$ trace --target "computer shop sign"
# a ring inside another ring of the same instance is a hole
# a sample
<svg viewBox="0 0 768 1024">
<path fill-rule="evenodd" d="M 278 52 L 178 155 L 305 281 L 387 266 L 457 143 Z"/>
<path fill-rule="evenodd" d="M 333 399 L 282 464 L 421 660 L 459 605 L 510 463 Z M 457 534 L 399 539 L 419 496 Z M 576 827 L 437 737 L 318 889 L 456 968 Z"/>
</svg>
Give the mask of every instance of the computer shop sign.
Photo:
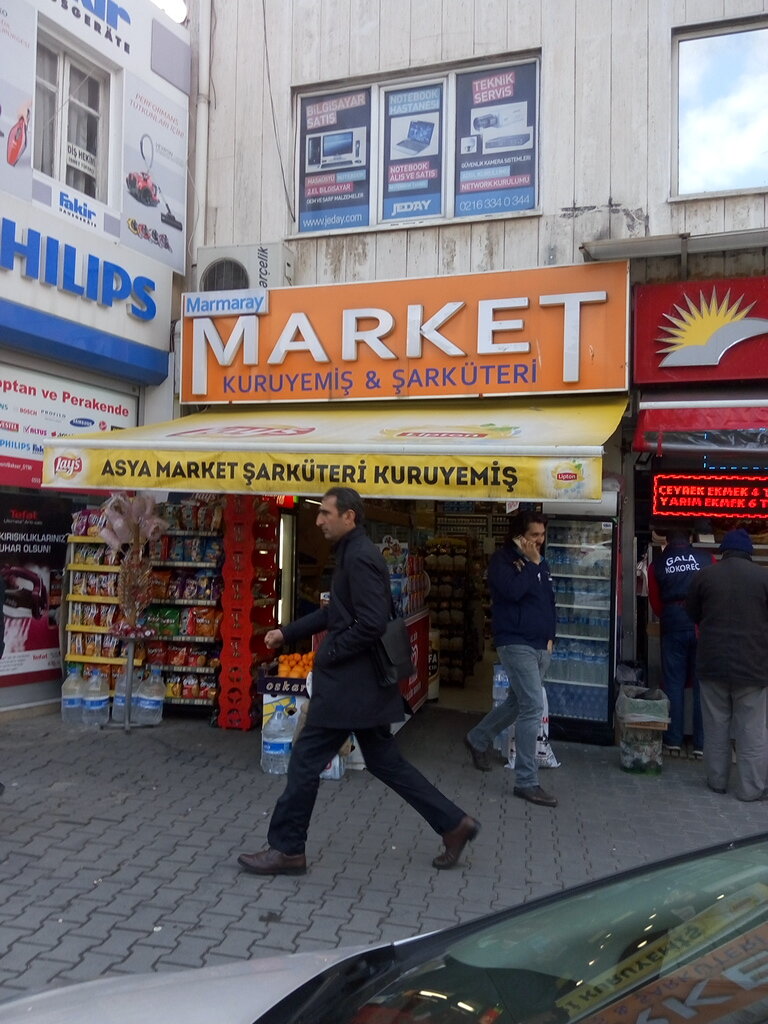
<svg viewBox="0 0 768 1024">
<path fill-rule="evenodd" d="M 628 263 L 619 262 L 475 275 L 279 289 L 185 294 L 182 303 L 181 402 L 214 403 L 468 397 L 619 391 L 627 390 Z"/>
</svg>

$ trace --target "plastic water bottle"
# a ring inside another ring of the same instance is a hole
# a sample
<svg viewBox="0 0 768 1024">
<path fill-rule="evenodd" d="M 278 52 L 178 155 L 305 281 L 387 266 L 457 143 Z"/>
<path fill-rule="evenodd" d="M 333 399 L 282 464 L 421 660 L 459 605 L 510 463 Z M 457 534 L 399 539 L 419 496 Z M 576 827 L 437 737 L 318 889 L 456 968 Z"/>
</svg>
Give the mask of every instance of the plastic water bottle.
<svg viewBox="0 0 768 1024">
<path fill-rule="evenodd" d="M 154 726 L 161 724 L 165 695 L 165 687 L 160 669 L 154 666 L 149 674 L 140 684 L 137 691 L 137 700 L 135 724 L 139 725 Z"/>
<path fill-rule="evenodd" d="M 289 760 L 292 746 L 293 725 L 280 705 L 275 710 L 262 729 L 262 740 L 261 769 L 268 774 L 283 775 L 287 773 Z"/>
<path fill-rule="evenodd" d="M 116 678 L 111 710 L 111 718 L 114 723 L 123 723 L 125 719 L 127 679 L 126 674 L 127 670 L 125 667 L 121 667 Z"/>
<path fill-rule="evenodd" d="M 83 718 L 82 714 L 83 692 L 85 683 L 79 667 L 71 667 L 62 685 L 61 698 L 61 720 L 64 725 L 78 727 L 82 725 Z"/>
<path fill-rule="evenodd" d="M 505 671 L 501 665 L 494 665 L 493 674 L 493 679 L 492 696 L 494 707 L 507 700 L 509 692 L 509 681 Z"/>
<path fill-rule="evenodd" d="M 106 679 L 100 668 L 94 668 L 83 689 L 82 714 L 82 722 L 84 726 L 91 728 L 98 728 L 107 724 L 109 720 L 109 687 Z"/>
</svg>

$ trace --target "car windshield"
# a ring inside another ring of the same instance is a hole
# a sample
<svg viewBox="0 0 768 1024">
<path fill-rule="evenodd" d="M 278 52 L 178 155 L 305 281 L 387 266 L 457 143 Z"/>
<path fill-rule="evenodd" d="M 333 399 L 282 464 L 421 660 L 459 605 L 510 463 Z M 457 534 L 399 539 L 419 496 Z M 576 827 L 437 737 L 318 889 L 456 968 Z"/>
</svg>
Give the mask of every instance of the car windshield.
<svg viewBox="0 0 768 1024">
<path fill-rule="evenodd" d="M 460 927 L 405 945 L 398 978 L 337 1000 L 334 1012 L 295 1019 L 351 1024 L 576 1024 L 754 1024 L 768 1020 L 768 843 L 763 839 L 676 861 L 589 886 L 496 916 L 491 923 Z"/>
</svg>

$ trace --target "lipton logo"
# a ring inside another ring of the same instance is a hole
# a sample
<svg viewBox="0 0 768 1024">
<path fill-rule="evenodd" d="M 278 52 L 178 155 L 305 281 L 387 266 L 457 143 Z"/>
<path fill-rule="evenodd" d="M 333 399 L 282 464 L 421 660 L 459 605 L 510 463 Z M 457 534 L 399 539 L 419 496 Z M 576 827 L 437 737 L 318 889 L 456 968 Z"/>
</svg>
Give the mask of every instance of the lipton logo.
<svg viewBox="0 0 768 1024">
<path fill-rule="evenodd" d="M 741 342 L 768 333 L 768 319 L 748 318 L 748 314 L 754 306 L 754 302 L 742 309 L 743 295 L 731 303 L 729 289 L 720 302 L 715 287 L 709 299 L 700 291 L 698 307 L 688 294 L 684 296 L 687 309 L 675 304 L 675 313 L 665 313 L 665 319 L 670 322 L 659 327 L 666 335 L 655 339 L 668 347 L 658 351 L 663 356 L 658 366 L 670 367 L 693 366 L 716 366 L 729 349 Z"/>
<path fill-rule="evenodd" d="M 62 455 L 56 457 L 54 461 L 54 474 L 65 479 L 72 478 L 82 471 L 83 466 L 82 457 L 68 456 Z"/>
<path fill-rule="evenodd" d="M 574 472 L 570 471 L 561 471 L 556 473 L 556 479 L 559 481 L 574 481 L 578 479 L 578 474 Z"/>
</svg>

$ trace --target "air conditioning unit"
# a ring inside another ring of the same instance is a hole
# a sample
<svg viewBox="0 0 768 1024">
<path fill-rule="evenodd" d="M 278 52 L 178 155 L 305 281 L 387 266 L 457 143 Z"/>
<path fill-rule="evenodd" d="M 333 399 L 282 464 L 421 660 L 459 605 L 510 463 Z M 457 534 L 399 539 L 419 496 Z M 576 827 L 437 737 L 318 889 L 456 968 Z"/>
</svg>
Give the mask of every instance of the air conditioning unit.
<svg viewBox="0 0 768 1024">
<path fill-rule="evenodd" d="M 289 249 L 282 243 L 254 243 L 256 244 L 214 247 L 199 247 L 197 255 L 197 264 L 194 276 L 194 286 L 197 291 L 212 291 L 245 288 L 275 288 L 293 284 L 293 258 Z"/>
</svg>

